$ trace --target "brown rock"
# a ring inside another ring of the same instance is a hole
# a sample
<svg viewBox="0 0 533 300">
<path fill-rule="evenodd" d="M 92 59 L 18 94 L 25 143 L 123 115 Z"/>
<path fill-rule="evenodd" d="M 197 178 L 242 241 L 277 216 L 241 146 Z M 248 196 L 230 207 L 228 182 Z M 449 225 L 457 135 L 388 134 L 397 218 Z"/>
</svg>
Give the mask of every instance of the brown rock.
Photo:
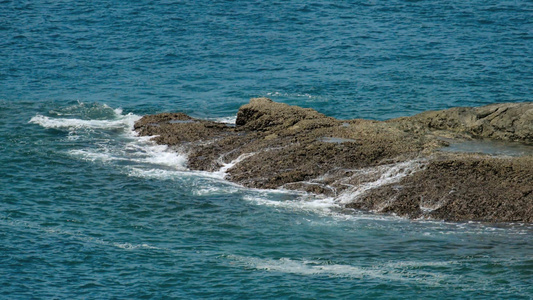
<svg viewBox="0 0 533 300">
<path fill-rule="evenodd" d="M 266 98 L 255 98 L 238 110 L 236 127 L 192 118 L 183 114 L 162 114 L 144 117 L 135 124 L 135 130 L 141 135 L 154 135 L 157 143 L 178 146 L 187 151 L 189 168 L 199 170 L 215 171 L 231 161 L 235 165 L 227 171 L 227 179 L 248 187 L 295 189 L 334 197 L 348 208 L 364 209 L 384 213 L 392 213 L 412 218 L 431 218 L 451 220 L 510 221 L 533 222 L 533 156 L 501 158 L 485 155 L 442 153 L 438 149 L 459 138 L 482 137 L 533 144 L 533 103 L 513 103 L 492 105 L 476 108 L 455 108 L 448 110 L 423 113 L 415 116 L 386 121 L 356 120 L 343 121 L 328 117 L 313 110 L 275 102 Z"/>
<path fill-rule="evenodd" d="M 489 138 L 510 141 L 517 141 L 529 144 L 533 144 L 533 102 L 515 103 L 496 104 L 480 107 L 459 107 L 446 110 L 425 112 L 410 118 L 396 119 L 401 122 L 406 121 L 407 127 L 412 126 L 424 127 L 430 130 L 445 130 L 465 134 L 469 134 L 474 137 L 483 138 Z"/>
<path fill-rule="evenodd" d="M 421 218 L 427 217 L 455 221 L 472 220 L 494 222 L 533 222 L 533 156 L 511 158 L 507 157 L 495 157 L 479 155 L 451 154 L 443 157 L 436 157 L 429 161 L 423 170 L 403 178 L 400 182 L 383 186 L 368 193 L 362 202 L 355 204 L 349 204 L 348 207 L 373 210 L 401 215 L 412 218 Z"/>
</svg>

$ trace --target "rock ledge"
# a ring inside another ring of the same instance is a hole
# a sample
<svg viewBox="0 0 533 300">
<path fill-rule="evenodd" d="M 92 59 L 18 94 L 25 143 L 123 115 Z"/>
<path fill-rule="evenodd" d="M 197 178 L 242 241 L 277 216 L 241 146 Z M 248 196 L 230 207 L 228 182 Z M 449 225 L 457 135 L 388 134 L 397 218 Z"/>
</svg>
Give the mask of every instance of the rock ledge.
<svg viewBox="0 0 533 300">
<path fill-rule="evenodd" d="M 533 107 L 533 102 L 497 104 L 473 108 L 454 108 L 447 110 L 426 112 L 413 116 L 384 121 L 362 120 L 338 120 L 313 110 L 275 102 L 266 98 L 255 98 L 239 109 L 235 126 L 198 119 L 179 113 L 168 113 L 144 116 L 134 126 L 139 135 L 154 136 L 154 142 L 180 148 L 188 153 L 188 167 L 195 170 L 216 171 L 232 161 L 235 165 L 227 171 L 227 179 L 248 187 L 269 189 L 280 188 L 299 190 L 334 198 L 346 208 L 394 214 L 411 218 L 429 218 L 458 221 L 470 220 L 494 222 L 533 222 Z M 520 156 L 496 156 L 479 153 L 456 153 L 439 151 L 450 143 L 481 138 L 520 143 L 532 151 Z"/>
</svg>

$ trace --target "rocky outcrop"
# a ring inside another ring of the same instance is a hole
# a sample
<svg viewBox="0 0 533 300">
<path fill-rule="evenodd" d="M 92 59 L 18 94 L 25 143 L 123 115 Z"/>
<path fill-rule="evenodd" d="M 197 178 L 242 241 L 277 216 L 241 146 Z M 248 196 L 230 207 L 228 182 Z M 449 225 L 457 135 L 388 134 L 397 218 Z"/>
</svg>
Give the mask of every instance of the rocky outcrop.
<svg viewBox="0 0 533 300">
<path fill-rule="evenodd" d="M 338 120 L 309 109 L 274 102 L 265 98 L 255 98 L 239 109 L 235 126 L 191 118 L 183 114 L 162 114 L 142 117 L 134 126 L 139 135 L 152 135 L 157 143 L 170 145 L 188 153 L 188 167 L 195 170 L 216 171 L 232 162 L 232 167 L 227 170 L 227 179 L 248 187 L 273 189 L 278 188 L 301 190 L 335 199 L 348 209 L 361 209 L 400 215 L 412 218 L 432 218 L 458 221 L 463 220 L 533 222 L 533 156 L 503 157 L 479 154 L 449 153 L 438 151 L 451 141 L 479 137 L 521 142 L 525 144 L 533 144 L 533 103 L 503 104 L 474 108 L 457 108 L 435 112 L 426 112 L 415 116 L 391 120 L 384 122 L 368 120 Z"/>
<path fill-rule="evenodd" d="M 425 130 L 442 130 L 452 132 L 464 136 L 469 136 L 479 138 L 487 138 L 511 141 L 517 141 L 533 145 L 533 102 L 526 103 L 514 103 L 496 104 L 479 107 L 458 107 L 446 110 L 424 112 L 413 117 L 396 119 L 390 122 L 399 124 L 408 131 Z"/>
<path fill-rule="evenodd" d="M 381 186 L 368 192 L 364 197 L 348 204 L 347 207 L 359 209 L 375 210 L 385 213 L 391 213 L 412 218 L 430 218 L 456 221 L 473 220 L 496 222 L 533 222 L 533 157 L 495 157 L 466 154 L 452 154 L 441 157 L 435 154 L 425 165 L 423 169 L 403 178 L 398 182 Z"/>
</svg>

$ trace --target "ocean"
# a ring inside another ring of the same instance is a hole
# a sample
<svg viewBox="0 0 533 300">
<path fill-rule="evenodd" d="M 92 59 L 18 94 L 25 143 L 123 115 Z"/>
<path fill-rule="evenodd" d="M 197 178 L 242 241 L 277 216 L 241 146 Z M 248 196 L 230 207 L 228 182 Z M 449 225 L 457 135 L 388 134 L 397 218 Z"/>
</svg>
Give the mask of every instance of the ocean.
<svg viewBox="0 0 533 300">
<path fill-rule="evenodd" d="M 533 299 L 533 225 L 523 224 L 454 223 L 435 220 L 409 220 L 394 216 L 347 210 L 333 199 L 282 190 L 251 190 L 224 180 L 225 168 L 213 173 L 188 170 L 186 155 L 134 134 L 133 123 L 143 115 L 162 112 L 183 112 L 197 118 L 233 123 L 239 107 L 254 97 L 268 97 L 276 101 L 311 108 L 340 119 L 364 118 L 382 120 L 456 106 L 478 106 L 492 103 L 533 101 L 533 1 L 415 1 L 202 1 L 128 1 L 2 0 L 0 10 L 0 299 L 415 299 L 440 298 Z"/>
</svg>

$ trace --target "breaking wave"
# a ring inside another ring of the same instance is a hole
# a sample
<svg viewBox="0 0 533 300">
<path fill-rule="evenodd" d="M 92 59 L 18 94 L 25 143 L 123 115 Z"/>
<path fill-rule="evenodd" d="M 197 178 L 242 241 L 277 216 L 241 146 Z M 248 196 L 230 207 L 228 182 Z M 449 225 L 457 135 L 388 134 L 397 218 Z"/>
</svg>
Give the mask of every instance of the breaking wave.
<svg viewBox="0 0 533 300">
<path fill-rule="evenodd" d="M 351 178 L 344 178 L 342 184 L 350 187 L 334 197 L 324 197 L 302 192 L 283 189 L 265 191 L 246 188 L 226 180 L 227 171 L 256 153 L 246 153 L 228 163 L 224 163 L 221 156 L 219 163 L 222 167 L 215 172 L 195 171 L 187 169 L 187 153 L 183 149 L 157 144 L 150 139 L 154 137 L 139 137 L 133 129 L 134 123 L 142 117 L 131 113 L 124 114 L 121 109 L 114 109 L 106 105 L 77 103 L 79 104 L 50 112 L 48 116 L 36 115 L 28 122 L 46 128 L 67 132 L 67 146 L 66 154 L 76 159 L 97 163 L 112 165 L 128 176 L 162 180 L 175 180 L 188 187 L 193 195 L 202 196 L 243 192 L 241 196 L 243 200 L 256 205 L 274 207 L 280 209 L 306 211 L 337 218 L 353 218 L 354 216 L 342 211 L 345 204 L 356 201 L 370 190 L 398 181 L 423 168 L 423 162 L 415 160 L 353 171 L 354 176 L 365 176 L 376 179 L 353 185 L 348 184 Z M 276 193 L 291 194 L 289 198 L 271 197 Z M 234 123 L 235 117 L 217 120 Z M 358 213 L 357 218 L 378 217 Z"/>
<path fill-rule="evenodd" d="M 54 116 L 37 115 L 31 118 L 29 123 L 39 125 L 44 128 L 60 130 L 67 132 L 70 149 L 66 151 L 68 155 L 82 160 L 105 163 L 115 163 L 131 169 L 135 167 L 146 169 L 151 169 L 163 167 L 180 170 L 186 170 L 187 157 L 185 153 L 181 153 L 175 149 L 171 149 L 165 145 L 158 145 L 151 141 L 151 137 L 139 137 L 133 129 L 134 123 L 142 117 L 131 113 L 123 114 L 122 109 L 113 109 L 106 105 L 78 103 L 79 104 L 59 110 L 50 111 L 49 114 Z"/>
</svg>

